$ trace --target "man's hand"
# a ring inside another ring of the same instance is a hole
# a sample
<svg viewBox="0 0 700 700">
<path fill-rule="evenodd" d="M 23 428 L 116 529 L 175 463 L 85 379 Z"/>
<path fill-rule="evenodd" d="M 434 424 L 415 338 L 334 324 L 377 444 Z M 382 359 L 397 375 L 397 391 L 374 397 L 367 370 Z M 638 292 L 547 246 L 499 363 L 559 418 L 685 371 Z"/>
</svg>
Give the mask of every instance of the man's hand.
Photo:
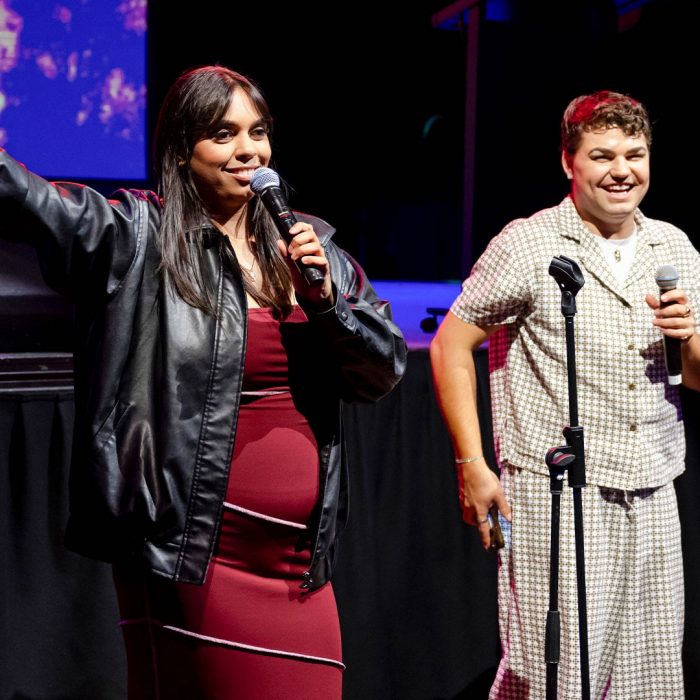
<svg viewBox="0 0 700 700">
<path fill-rule="evenodd" d="M 510 521 L 511 517 L 511 508 L 506 500 L 497 475 L 490 468 L 481 457 L 478 461 L 457 466 L 460 503 L 462 508 L 463 518 L 467 523 L 477 527 L 484 548 L 488 550 L 491 546 L 490 524 L 488 516 L 489 509 L 495 504 L 502 515 Z"/>
</svg>

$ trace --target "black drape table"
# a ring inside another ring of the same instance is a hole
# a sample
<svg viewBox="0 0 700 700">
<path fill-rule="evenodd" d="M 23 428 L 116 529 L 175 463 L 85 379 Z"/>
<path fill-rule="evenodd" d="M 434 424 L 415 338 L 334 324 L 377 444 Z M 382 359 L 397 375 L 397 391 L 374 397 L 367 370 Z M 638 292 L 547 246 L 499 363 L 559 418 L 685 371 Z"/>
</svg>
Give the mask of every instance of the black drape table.
<svg viewBox="0 0 700 700">
<path fill-rule="evenodd" d="M 343 631 L 346 700 L 435 700 L 439 698 L 482 698 L 498 660 L 495 581 L 496 566 L 493 554 L 480 550 L 474 529 L 461 523 L 451 447 L 434 398 L 427 352 L 411 351 L 407 375 L 395 392 L 376 404 L 345 407 L 351 474 L 351 517 L 334 582 Z M 125 667 L 109 566 L 66 552 L 61 543 L 67 508 L 67 484 L 73 411 L 72 397 L 59 363 L 47 382 L 31 382 L 30 372 L 19 373 L 0 396 L 0 699 L 95 699 L 125 698 Z M 700 566 L 695 551 L 700 531 L 697 482 L 700 453 L 696 427 L 700 413 L 698 397 L 690 392 L 684 396 L 688 438 L 688 472 L 676 482 L 685 538 L 687 606 L 685 663 L 689 688 L 698 687 L 700 667 L 700 612 L 695 596 L 700 580 Z M 477 354 L 481 396 L 480 411 L 485 424 L 490 425 L 485 355 Z"/>
</svg>

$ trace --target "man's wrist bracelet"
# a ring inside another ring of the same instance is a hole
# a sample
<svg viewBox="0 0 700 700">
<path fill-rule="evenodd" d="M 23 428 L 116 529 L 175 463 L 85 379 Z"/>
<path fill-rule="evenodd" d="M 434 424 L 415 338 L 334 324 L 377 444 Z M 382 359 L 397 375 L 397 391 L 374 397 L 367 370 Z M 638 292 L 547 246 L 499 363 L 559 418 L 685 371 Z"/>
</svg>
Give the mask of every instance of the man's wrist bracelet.
<svg viewBox="0 0 700 700">
<path fill-rule="evenodd" d="M 483 455 L 479 455 L 475 456 L 466 458 L 455 458 L 455 464 L 464 464 L 473 462 L 483 458 Z"/>
</svg>

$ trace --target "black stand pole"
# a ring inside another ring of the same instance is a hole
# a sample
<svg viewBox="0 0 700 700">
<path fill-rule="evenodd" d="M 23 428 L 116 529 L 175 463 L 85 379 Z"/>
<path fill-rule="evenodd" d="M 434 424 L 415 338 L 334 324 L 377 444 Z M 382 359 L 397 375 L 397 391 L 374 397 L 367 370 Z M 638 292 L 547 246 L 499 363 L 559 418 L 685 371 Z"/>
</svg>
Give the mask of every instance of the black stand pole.
<svg viewBox="0 0 700 700">
<path fill-rule="evenodd" d="M 581 490 L 586 484 L 583 427 L 578 425 L 578 414 L 574 328 L 574 317 L 576 313 L 575 296 L 584 284 L 584 278 L 576 262 L 564 256 L 557 256 L 550 262 L 549 273 L 559 285 L 562 294 L 561 309 L 565 319 L 567 358 L 567 370 L 570 425 L 563 430 L 567 445 L 550 448 L 546 456 L 546 462 L 550 472 L 550 490 L 552 497 L 550 555 L 550 608 L 547 616 L 545 650 L 547 669 L 546 699 L 553 700 L 557 698 L 558 667 L 560 655 L 560 617 L 558 609 L 560 510 L 563 476 L 568 467 L 568 482 L 573 492 L 574 522 L 577 580 L 579 632 L 579 644 L 582 696 L 583 700 L 590 700 L 590 691 L 584 546 L 582 495 Z"/>
</svg>

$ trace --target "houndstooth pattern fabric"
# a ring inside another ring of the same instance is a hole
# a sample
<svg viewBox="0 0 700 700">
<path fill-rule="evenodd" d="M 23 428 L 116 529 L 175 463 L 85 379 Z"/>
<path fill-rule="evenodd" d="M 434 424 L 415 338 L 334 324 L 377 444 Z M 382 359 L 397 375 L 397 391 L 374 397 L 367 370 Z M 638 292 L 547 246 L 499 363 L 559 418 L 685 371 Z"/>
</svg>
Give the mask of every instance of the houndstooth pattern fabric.
<svg viewBox="0 0 700 700">
<path fill-rule="evenodd" d="M 492 700 L 531 700 L 545 697 L 544 635 L 548 605 L 550 505 L 549 477 L 544 458 L 547 449 L 563 443 L 562 428 L 569 423 L 565 328 L 559 287 L 548 271 L 553 256 L 563 255 L 578 261 L 586 281 L 576 298 L 575 329 L 579 423 L 584 427 L 587 485 L 583 490 L 591 691 L 595 700 L 675 700 L 683 697 L 681 650 L 683 623 L 683 580 L 679 525 L 672 481 L 684 468 L 684 439 L 678 392 L 667 384 L 662 335 L 651 323 L 652 313 L 644 301 L 645 293 L 659 295 L 654 275 L 660 265 L 675 265 L 693 306 L 700 297 L 700 256 L 681 231 L 669 224 L 635 214 L 639 239 L 632 267 L 623 285 L 616 280 L 599 246 L 568 197 L 557 206 L 508 225 L 480 258 L 450 310 L 462 320 L 483 326 L 503 325 L 490 341 L 489 354 L 494 433 L 506 497 L 513 506 L 513 523 L 508 527 L 499 570 L 499 619 L 503 656 L 491 694 Z M 562 645 L 559 669 L 559 698 L 581 698 L 576 581 L 571 490 L 566 488 L 562 497 L 560 596 Z"/>
<path fill-rule="evenodd" d="M 591 486 L 582 489 L 587 593 L 591 698 L 602 700 L 680 700 L 684 697 L 681 655 L 684 608 L 683 576 L 679 522 L 673 483 L 659 488 L 628 492 Z M 505 532 L 507 546 L 500 551 L 499 582 L 499 618 L 503 656 L 490 696 L 491 700 L 538 700 L 546 697 L 545 631 L 549 589 L 550 494 L 549 479 L 525 470 L 507 466 L 501 476 L 507 499 L 514 504 L 512 527 Z M 561 612 L 562 630 L 558 693 L 560 700 L 581 699 L 572 490 L 565 486 L 561 504 L 559 608 Z"/>
<path fill-rule="evenodd" d="M 548 475 L 543 456 L 548 448 L 562 443 L 562 428 L 569 423 L 565 330 L 559 287 L 548 271 L 553 256 L 564 255 L 578 261 L 586 281 L 576 298 L 577 312 L 574 321 L 578 386 L 579 424 L 585 427 L 586 469 L 589 483 L 628 491 L 666 484 L 682 472 L 684 463 L 684 437 L 677 389 L 667 384 L 661 332 L 652 325 L 652 313 L 644 301 L 645 293 L 659 295 L 654 275 L 660 265 L 675 265 L 692 304 L 700 297 L 700 256 L 680 229 L 635 213 L 639 239 L 632 267 L 623 287 L 617 282 L 593 234 L 585 226 L 568 196 L 558 206 L 538 212 L 528 219 L 512 222 L 492 241 L 471 272 L 451 310 L 460 320 L 479 325 L 506 325 L 490 338 L 490 363 L 494 429 L 498 460 Z"/>
</svg>

